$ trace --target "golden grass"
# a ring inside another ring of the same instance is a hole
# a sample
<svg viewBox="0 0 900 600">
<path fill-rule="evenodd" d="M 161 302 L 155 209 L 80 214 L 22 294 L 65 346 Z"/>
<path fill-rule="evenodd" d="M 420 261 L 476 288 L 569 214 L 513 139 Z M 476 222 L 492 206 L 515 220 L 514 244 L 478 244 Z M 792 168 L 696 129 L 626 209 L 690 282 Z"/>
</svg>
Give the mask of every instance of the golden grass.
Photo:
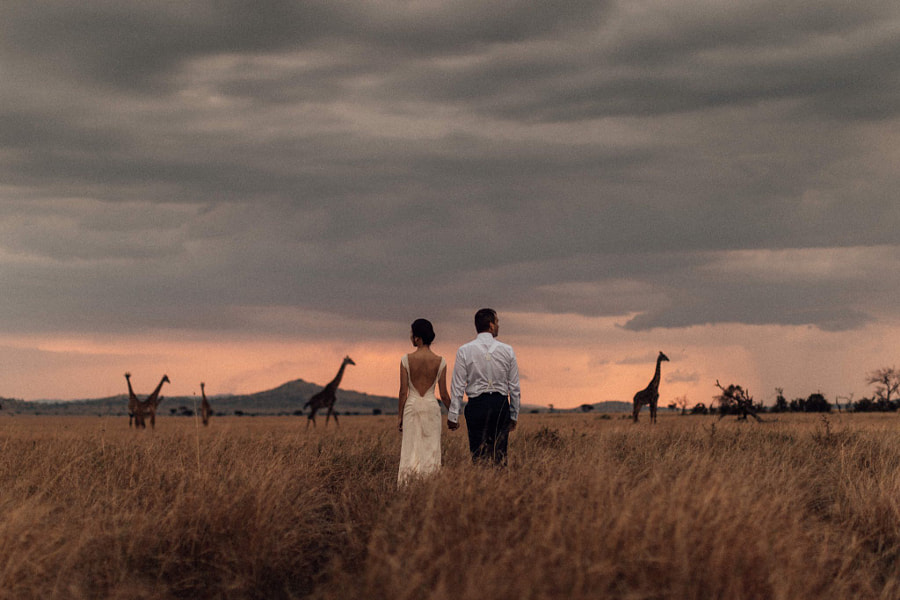
<svg viewBox="0 0 900 600">
<path fill-rule="evenodd" d="M 657 426 L 595 415 L 525 415 L 510 444 L 511 464 L 505 472 L 470 465 L 464 430 L 444 437 L 444 468 L 437 476 L 395 489 L 400 440 L 391 417 L 342 418 L 342 427 L 306 431 L 302 418 L 215 418 L 209 428 L 197 428 L 192 419 L 161 418 L 155 431 L 133 432 L 124 418 L 0 417 L 0 598 L 608 598 L 644 599 L 687 598 L 900 598 L 900 421 L 889 415 L 780 416 L 777 423 L 735 423 L 732 418 L 665 416 Z"/>
</svg>

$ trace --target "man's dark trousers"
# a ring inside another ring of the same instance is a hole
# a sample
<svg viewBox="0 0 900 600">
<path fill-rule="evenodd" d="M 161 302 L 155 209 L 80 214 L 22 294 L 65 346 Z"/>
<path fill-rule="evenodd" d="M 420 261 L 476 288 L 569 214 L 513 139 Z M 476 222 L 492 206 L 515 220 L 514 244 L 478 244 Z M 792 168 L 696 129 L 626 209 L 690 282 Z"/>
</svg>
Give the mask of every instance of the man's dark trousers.
<svg viewBox="0 0 900 600">
<path fill-rule="evenodd" d="M 494 392 L 480 395 L 474 398 L 470 398 L 464 410 L 469 441 L 470 450 L 474 462 L 491 460 L 495 465 L 505 466 L 507 461 L 507 450 L 510 420 L 510 411 L 508 398 L 500 393 Z"/>
</svg>

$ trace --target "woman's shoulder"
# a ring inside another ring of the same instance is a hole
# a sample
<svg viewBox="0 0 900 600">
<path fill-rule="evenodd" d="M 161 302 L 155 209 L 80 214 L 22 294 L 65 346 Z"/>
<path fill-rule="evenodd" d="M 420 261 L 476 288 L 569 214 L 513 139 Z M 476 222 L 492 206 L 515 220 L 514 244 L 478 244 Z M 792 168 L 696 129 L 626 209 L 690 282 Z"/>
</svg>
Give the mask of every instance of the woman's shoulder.
<svg viewBox="0 0 900 600">
<path fill-rule="evenodd" d="M 435 363 L 440 363 L 444 362 L 444 357 L 432 351 L 430 351 L 427 357 L 427 361 Z"/>
<path fill-rule="evenodd" d="M 413 353 L 407 354 L 402 357 L 401 361 L 405 361 L 408 366 L 412 361 L 416 364 L 432 365 L 437 364 L 445 364 L 445 359 L 441 356 L 432 352 L 424 353 L 423 351 L 418 353 Z"/>
</svg>

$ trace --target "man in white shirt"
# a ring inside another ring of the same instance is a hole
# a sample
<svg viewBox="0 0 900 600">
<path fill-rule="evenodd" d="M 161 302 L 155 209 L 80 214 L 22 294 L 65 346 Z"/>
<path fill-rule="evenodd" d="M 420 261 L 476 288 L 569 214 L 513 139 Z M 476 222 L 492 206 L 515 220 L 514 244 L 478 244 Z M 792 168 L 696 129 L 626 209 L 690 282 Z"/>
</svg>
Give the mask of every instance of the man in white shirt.
<svg viewBox="0 0 900 600">
<path fill-rule="evenodd" d="M 484 308 L 475 314 L 476 339 L 460 347 L 457 353 L 451 384 L 451 401 L 448 417 L 448 428 L 455 431 L 459 426 L 459 415 L 464 393 L 468 398 L 465 413 L 470 449 L 474 462 L 490 459 L 497 465 L 506 466 L 508 434 L 516 428 L 520 404 L 519 374 L 515 353 L 512 347 L 496 340 L 499 330 L 499 320 L 494 309 Z"/>
</svg>

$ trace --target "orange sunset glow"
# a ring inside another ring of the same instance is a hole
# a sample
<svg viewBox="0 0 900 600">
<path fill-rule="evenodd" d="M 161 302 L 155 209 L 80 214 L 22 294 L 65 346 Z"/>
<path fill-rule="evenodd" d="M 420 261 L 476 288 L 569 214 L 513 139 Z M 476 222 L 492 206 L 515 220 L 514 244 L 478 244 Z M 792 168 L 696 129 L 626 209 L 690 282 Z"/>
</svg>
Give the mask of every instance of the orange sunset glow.
<svg viewBox="0 0 900 600">
<path fill-rule="evenodd" d="M 900 328 L 873 328 L 858 332 L 856 343 L 869 351 L 849 354 L 834 342 L 847 337 L 804 328 L 729 326 L 709 326 L 634 336 L 609 319 L 594 319 L 568 315 L 550 317 L 529 313 L 504 314 L 501 337 L 516 347 L 522 379 L 523 404 L 564 408 L 611 400 L 627 401 L 652 378 L 656 350 L 665 350 L 672 360 L 663 366 L 660 404 L 665 405 L 685 395 L 690 403 L 708 402 L 716 395 L 715 382 L 738 383 L 751 391 L 757 400 L 771 404 L 778 386 L 790 396 L 804 397 L 818 391 L 832 396 L 867 393 L 863 376 L 877 365 L 883 349 L 889 347 Z M 163 333 L 138 338 L 100 339 L 7 339 L 0 345 L 11 373 L 5 384 L 16 396 L 31 399 L 86 399 L 124 394 L 123 372 L 131 371 L 138 392 L 148 393 L 163 372 L 173 380 L 165 392 L 176 397 L 199 394 L 199 381 L 205 381 L 209 394 L 244 394 L 270 389 L 298 377 L 322 385 L 333 377 L 344 354 L 352 355 L 357 365 L 348 369 L 341 387 L 374 395 L 394 397 L 399 386 L 399 355 L 409 351 L 407 326 L 397 324 L 397 340 L 301 341 L 220 336 L 214 341 L 171 336 Z M 456 347 L 466 341 L 465 325 L 446 328 L 450 335 L 444 337 L 437 323 L 438 336 L 432 350 L 447 357 L 451 369 Z M 31 344 L 39 349 L 29 351 L 30 361 L 13 362 L 12 357 Z"/>
</svg>

